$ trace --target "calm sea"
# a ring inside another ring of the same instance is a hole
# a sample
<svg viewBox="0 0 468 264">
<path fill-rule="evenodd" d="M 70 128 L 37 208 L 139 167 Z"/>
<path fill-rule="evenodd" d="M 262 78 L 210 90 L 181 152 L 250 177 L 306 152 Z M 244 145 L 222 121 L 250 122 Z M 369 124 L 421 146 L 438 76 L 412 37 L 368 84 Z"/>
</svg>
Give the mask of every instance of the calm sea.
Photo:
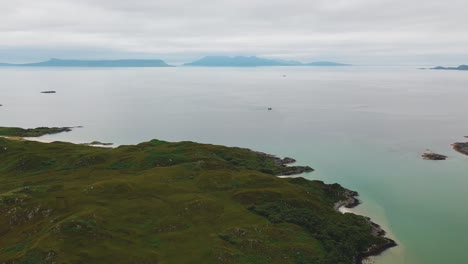
<svg viewBox="0 0 468 264">
<path fill-rule="evenodd" d="M 122 69 L 50 68 L 46 69 L 0 68 L 0 126 L 36 127 L 41 126 L 84 126 L 68 133 L 44 137 L 45 140 L 57 140 L 77 142 L 89 142 L 96 140 L 118 144 L 132 144 L 156 138 L 171 141 L 187 140 L 208 143 L 247 147 L 279 155 L 297 158 L 299 163 L 312 166 L 317 171 L 306 175 L 307 178 L 323 180 L 328 183 L 337 182 L 360 193 L 364 203 L 354 211 L 368 216 L 385 227 L 401 245 L 374 259 L 375 263 L 390 264 L 408 263 L 413 264 L 468 263 L 468 207 L 464 202 L 468 193 L 468 157 L 454 152 L 449 144 L 459 141 L 468 141 L 464 136 L 468 136 L 468 72 L 419 70 L 409 68 L 321 67 L 265 67 L 261 68 L 140 68 Z M 427 149 L 450 156 L 447 161 L 424 161 L 419 156 Z M 57 94 L 40 94 L 45 90 L 56 90 Z"/>
</svg>

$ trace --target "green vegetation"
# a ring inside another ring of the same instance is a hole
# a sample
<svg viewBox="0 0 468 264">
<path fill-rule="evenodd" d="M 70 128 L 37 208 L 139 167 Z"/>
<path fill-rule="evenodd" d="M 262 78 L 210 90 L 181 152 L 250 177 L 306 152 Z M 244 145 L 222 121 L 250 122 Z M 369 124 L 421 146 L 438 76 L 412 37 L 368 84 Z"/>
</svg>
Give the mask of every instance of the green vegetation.
<svg viewBox="0 0 468 264">
<path fill-rule="evenodd" d="M 114 149 L 98 148 L 61 142 L 45 143 L 0 139 L 0 262 L 5 263 L 284 263 L 354 263 L 356 256 L 373 245 L 386 243 L 384 239 L 374 236 L 368 220 L 361 216 L 336 212 L 332 207 L 336 202 L 344 199 L 346 189 L 337 184 L 327 185 L 319 181 L 309 181 L 302 178 L 283 179 L 275 176 L 291 169 L 281 166 L 273 157 L 245 149 L 201 144 L 190 142 L 171 143 L 156 140 L 132 146 L 121 146 Z"/>
<path fill-rule="evenodd" d="M 46 127 L 41 127 L 29 129 L 25 129 L 16 127 L 0 127 L 0 136 L 21 137 L 38 137 L 49 134 L 54 134 L 71 131 L 71 127 L 54 127 L 50 128 Z"/>
</svg>

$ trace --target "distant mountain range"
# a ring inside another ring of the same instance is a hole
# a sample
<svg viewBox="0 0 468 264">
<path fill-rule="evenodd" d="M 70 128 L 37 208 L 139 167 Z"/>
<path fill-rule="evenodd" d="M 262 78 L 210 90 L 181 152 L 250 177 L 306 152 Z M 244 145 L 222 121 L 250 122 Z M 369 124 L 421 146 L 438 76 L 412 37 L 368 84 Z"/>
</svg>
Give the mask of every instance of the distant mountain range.
<svg viewBox="0 0 468 264">
<path fill-rule="evenodd" d="M 172 67 L 169 65 L 162 60 L 142 60 L 136 59 L 114 60 L 68 60 L 56 59 L 54 58 L 47 61 L 40 62 L 34 63 L 16 64 L 0 63 L 0 66 L 15 67 Z"/>
<path fill-rule="evenodd" d="M 287 60 L 260 58 L 255 56 L 238 56 L 234 57 L 224 56 L 207 56 L 195 61 L 182 65 L 185 66 L 216 67 L 248 67 L 271 66 L 350 66 L 350 64 L 345 64 L 333 62 L 323 61 L 307 63 L 302 63 L 297 61 Z M 135 59 L 111 60 L 69 60 L 52 58 L 46 61 L 33 63 L 14 64 L 8 63 L 0 63 L 0 67 L 173 67 L 160 59 L 149 60 Z"/>
<path fill-rule="evenodd" d="M 329 62 L 323 61 L 321 62 L 303 63 L 296 61 L 282 60 L 261 58 L 254 56 L 248 56 L 250 57 L 242 56 L 231 57 L 227 56 L 207 56 L 195 61 L 183 65 L 186 66 L 190 66 L 213 67 L 248 67 L 271 66 L 350 66 L 350 64 L 345 64 L 333 62 Z"/>
<path fill-rule="evenodd" d="M 457 67 L 446 67 L 438 66 L 430 69 L 437 70 L 463 70 L 461 71 L 466 70 L 468 70 L 468 65 L 461 65 Z"/>
</svg>

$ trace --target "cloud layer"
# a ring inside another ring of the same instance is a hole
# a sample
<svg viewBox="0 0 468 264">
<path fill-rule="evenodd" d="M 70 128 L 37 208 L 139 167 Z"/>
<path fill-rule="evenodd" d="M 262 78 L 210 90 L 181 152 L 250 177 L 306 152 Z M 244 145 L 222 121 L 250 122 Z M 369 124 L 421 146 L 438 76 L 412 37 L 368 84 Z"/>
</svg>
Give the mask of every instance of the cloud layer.
<svg viewBox="0 0 468 264">
<path fill-rule="evenodd" d="M 166 1 L 156 0 L 18 0 L 12 1 L 0 0 L 0 59 L 11 59 L 19 53 L 46 56 L 61 55 L 90 57 L 157 56 L 176 61 L 189 60 L 207 54 L 254 55 L 304 60 L 327 59 L 358 63 L 383 63 L 428 62 L 434 60 L 445 60 L 449 63 L 468 59 L 468 31 L 464 22 L 468 8 L 468 0 L 334 0 L 236 0 L 205 0 L 201 1 L 179 0 Z"/>
</svg>

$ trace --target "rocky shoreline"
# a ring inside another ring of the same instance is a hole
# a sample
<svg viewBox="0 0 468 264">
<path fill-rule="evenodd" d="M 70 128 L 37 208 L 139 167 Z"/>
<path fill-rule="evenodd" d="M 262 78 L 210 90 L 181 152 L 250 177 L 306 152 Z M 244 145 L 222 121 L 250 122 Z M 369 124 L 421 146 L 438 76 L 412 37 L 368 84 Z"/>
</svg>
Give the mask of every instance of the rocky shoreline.
<svg viewBox="0 0 468 264">
<path fill-rule="evenodd" d="M 397 246 L 397 243 L 393 240 L 389 238 L 385 237 L 386 233 L 381 227 L 381 226 L 371 221 L 370 217 L 365 217 L 371 227 L 371 233 L 373 236 L 381 238 L 385 240 L 385 242 L 381 244 L 375 244 L 369 248 L 364 252 L 359 253 L 355 258 L 355 264 L 363 264 L 365 259 L 372 256 L 377 256 L 386 250 L 393 247 Z M 254 151 L 258 154 L 266 158 L 273 160 L 275 164 L 284 168 L 291 168 L 291 170 L 286 172 L 281 173 L 284 176 L 288 176 L 301 174 L 305 172 L 311 172 L 315 170 L 308 166 L 287 166 L 296 162 L 296 160 L 292 158 L 287 157 L 283 158 L 278 157 L 274 155 L 268 154 L 262 152 Z M 359 193 L 355 191 L 345 189 L 341 195 L 345 198 L 335 203 L 333 207 L 337 211 L 342 207 L 349 208 L 353 208 L 361 204 L 360 200 L 358 199 Z"/>
<path fill-rule="evenodd" d="M 381 226 L 371 221 L 370 217 L 366 217 L 369 224 L 372 228 L 372 234 L 373 236 L 381 238 L 385 240 L 385 243 L 378 245 L 376 244 L 367 249 L 366 251 L 358 254 L 355 259 L 355 264 L 363 264 L 365 259 L 372 256 L 377 256 L 386 250 L 393 247 L 397 246 L 397 243 L 393 240 L 389 238 L 385 237 L 386 233 L 381 227 Z M 359 198 L 357 200 L 358 192 L 353 191 L 349 190 L 345 190 L 343 194 L 345 199 L 335 203 L 334 208 L 338 211 L 340 207 L 350 208 L 354 208 L 360 204 Z"/>
<path fill-rule="evenodd" d="M 371 247 L 366 251 L 362 253 L 361 253 L 357 255 L 355 263 L 358 264 L 363 264 L 365 259 L 372 256 L 377 256 L 379 255 L 386 250 L 393 247 L 397 246 L 397 243 L 393 240 L 389 238 L 385 237 L 386 233 L 379 225 L 371 221 L 369 217 L 368 219 L 369 223 L 372 227 L 372 234 L 375 236 L 380 237 L 386 240 L 386 243 L 384 243 L 380 245 L 375 245 Z"/>
<path fill-rule="evenodd" d="M 468 155 L 468 142 L 458 142 L 453 144 L 452 145 L 453 149 L 458 152 L 465 155 Z"/>
<path fill-rule="evenodd" d="M 359 205 L 360 203 L 359 199 L 355 198 L 359 195 L 357 192 L 349 190 L 346 189 L 343 195 L 346 198 L 343 200 L 339 201 L 334 205 L 334 209 L 337 211 L 342 207 L 349 208 L 353 208 Z"/>
<path fill-rule="evenodd" d="M 274 164 L 284 168 L 284 169 L 279 176 L 289 176 L 296 175 L 304 173 L 312 172 L 315 170 L 309 166 L 288 166 L 296 162 L 296 160 L 292 158 L 289 157 L 281 158 L 274 155 L 256 151 L 253 151 L 256 153 L 268 159 L 273 160 Z"/>
<path fill-rule="evenodd" d="M 371 221 L 370 217 L 365 217 L 371 227 L 371 233 L 373 236 L 381 238 L 385 240 L 385 243 L 379 244 L 375 244 L 369 248 L 364 252 L 358 254 L 355 258 L 355 264 L 363 264 L 365 259 L 372 256 L 377 256 L 386 250 L 393 247 L 397 246 L 397 243 L 393 240 L 389 238 L 385 237 L 386 233 L 381 227 L 381 226 Z M 274 155 L 268 154 L 262 152 L 254 151 L 258 154 L 266 158 L 271 159 L 275 162 L 276 165 L 286 168 L 291 168 L 291 171 L 283 172 L 282 175 L 287 176 L 296 175 L 301 174 L 305 172 L 311 172 L 315 170 L 308 166 L 287 166 L 296 162 L 296 160 L 292 158 L 287 157 L 283 158 L 278 157 Z M 345 189 L 341 195 L 345 198 L 335 203 L 333 207 L 337 211 L 342 207 L 349 208 L 353 208 L 361 204 L 360 200 L 358 199 L 359 193 L 355 191 Z"/>
</svg>

